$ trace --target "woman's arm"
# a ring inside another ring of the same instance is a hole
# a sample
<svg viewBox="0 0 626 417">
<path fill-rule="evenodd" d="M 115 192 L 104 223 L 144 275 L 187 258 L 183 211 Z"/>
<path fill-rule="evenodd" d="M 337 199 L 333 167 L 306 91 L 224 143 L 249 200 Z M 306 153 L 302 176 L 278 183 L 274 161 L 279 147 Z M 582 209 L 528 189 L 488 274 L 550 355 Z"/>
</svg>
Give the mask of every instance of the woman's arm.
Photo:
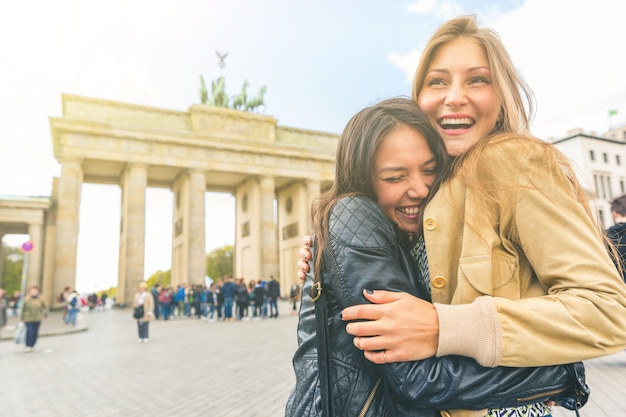
<svg viewBox="0 0 626 417">
<path fill-rule="evenodd" d="M 496 189 L 498 200 L 507 203 L 499 205 L 497 229 L 502 237 L 506 249 L 518 257 L 519 289 L 535 287 L 535 291 L 521 290 L 517 296 L 505 292 L 502 297 L 496 288 L 492 297 L 479 297 L 473 304 L 458 306 L 437 305 L 440 324 L 439 355 L 459 352 L 470 344 L 471 337 L 459 337 L 459 330 L 467 327 L 477 313 L 467 313 L 481 302 L 487 308 L 491 307 L 500 333 L 496 342 L 501 343 L 502 349 L 494 364 L 513 366 L 534 366 L 585 360 L 617 352 L 626 348 L 626 290 L 601 238 L 599 229 L 576 196 L 574 180 L 570 179 L 551 151 L 550 145 L 524 140 L 503 142 L 485 149 L 479 166 L 491 165 L 497 175 L 490 179 L 494 181 L 504 178 L 515 184 L 512 188 L 503 180 Z M 518 155 L 514 161 L 509 160 L 512 154 Z M 480 347 L 476 346 L 472 350 L 479 353 Z M 483 334 L 491 329 L 483 328 Z"/>
</svg>

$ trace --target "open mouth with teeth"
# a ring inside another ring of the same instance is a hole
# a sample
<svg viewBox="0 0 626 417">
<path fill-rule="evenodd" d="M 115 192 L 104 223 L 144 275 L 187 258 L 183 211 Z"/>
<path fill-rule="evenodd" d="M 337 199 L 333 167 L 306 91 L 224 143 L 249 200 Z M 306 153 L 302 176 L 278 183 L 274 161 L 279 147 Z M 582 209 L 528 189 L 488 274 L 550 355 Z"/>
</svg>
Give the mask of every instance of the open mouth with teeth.
<svg viewBox="0 0 626 417">
<path fill-rule="evenodd" d="M 398 211 L 405 215 L 412 216 L 418 215 L 420 210 L 419 207 L 400 207 L 402 208 L 398 208 Z"/>
<path fill-rule="evenodd" d="M 439 120 L 439 125 L 444 129 L 448 130 L 461 129 L 465 129 L 471 127 L 475 122 L 470 118 L 443 118 Z"/>
</svg>

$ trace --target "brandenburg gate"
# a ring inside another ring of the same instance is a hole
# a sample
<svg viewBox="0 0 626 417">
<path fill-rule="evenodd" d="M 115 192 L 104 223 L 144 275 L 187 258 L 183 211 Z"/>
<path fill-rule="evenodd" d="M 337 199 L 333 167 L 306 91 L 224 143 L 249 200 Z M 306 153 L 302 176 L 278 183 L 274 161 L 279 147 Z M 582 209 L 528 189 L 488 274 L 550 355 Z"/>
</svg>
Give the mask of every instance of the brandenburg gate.
<svg viewBox="0 0 626 417">
<path fill-rule="evenodd" d="M 267 279 L 272 275 L 279 279 L 283 295 L 287 294 L 292 283 L 297 282 L 296 263 L 302 236 L 310 232 L 310 207 L 313 199 L 330 186 L 334 177 L 334 161 L 338 135 L 308 130 L 279 126 L 276 119 L 270 116 L 207 105 L 193 105 L 185 112 L 63 94 L 62 99 L 62 117 L 50 117 L 54 154 L 61 166 L 61 177 L 54 179 L 51 200 L 43 222 L 37 215 L 37 224 L 27 228 L 37 232 L 37 241 L 43 246 L 29 263 L 28 284 L 40 284 L 47 301 L 54 303 L 54 295 L 61 292 L 65 286 L 75 287 L 81 186 L 84 182 L 120 185 L 122 193 L 117 298 L 119 304 L 130 303 L 138 285 L 144 278 L 146 187 L 170 188 L 173 196 L 171 284 L 204 283 L 206 271 L 205 221 L 205 191 L 231 193 L 236 199 L 234 257 L 234 276 L 249 280 Z M 11 224 L 11 219 L 3 218 L 0 203 L 0 224 Z"/>
</svg>

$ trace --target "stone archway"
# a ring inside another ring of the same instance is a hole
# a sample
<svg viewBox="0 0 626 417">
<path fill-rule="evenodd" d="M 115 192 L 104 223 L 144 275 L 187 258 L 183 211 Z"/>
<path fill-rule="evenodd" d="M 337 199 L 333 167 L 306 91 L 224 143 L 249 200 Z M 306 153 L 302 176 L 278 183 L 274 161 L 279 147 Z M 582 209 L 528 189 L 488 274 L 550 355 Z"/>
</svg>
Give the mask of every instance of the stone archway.
<svg viewBox="0 0 626 417">
<path fill-rule="evenodd" d="M 65 286 L 75 286 L 80 192 L 82 183 L 118 184 L 122 190 L 118 283 L 118 304 L 129 302 L 144 274 L 145 192 L 147 187 L 169 188 L 174 194 L 172 261 L 172 283 L 203 283 L 205 267 L 205 219 L 204 195 L 206 191 L 230 192 L 236 199 L 235 276 L 253 279 L 280 277 L 282 294 L 287 294 L 292 283 L 296 281 L 295 260 L 301 237 L 310 231 L 309 213 L 311 200 L 332 182 L 334 175 L 334 161 L 338 135 L 279 126 L 274 117 L 203 105 L 192 105 L 187 112 L 163 109 L 71 95 L 62 95 L 63 116 L 50 118 L 54 155 L 61 165 L 61 174 L 53 191 L 55 225 L 48 232 L 53 259 L 49 271 L 52 294 L 60 293 Z"/>
<path fill-rule="evenodd" d="M 29 235 L 29 239 L 33 244 L 33 248 L 28 259 L 26 282 L 26 288 L 36 284 L 41 287 L 43 296 L 51 299 L 50 286 L 42 282 L 44 264 L 44 260 L 47 236 L 46 231 L 47 225 L 54 223 L 50 216 L 50 211 L 52 204 L 50 197 L 16 197 L 2 196 L 0 200 L 0 253 L 2 253 L 2 236 L 12 234 Z M 0 256 L 0 279 L 4 270 L 4 256 Z"/>
</svg>

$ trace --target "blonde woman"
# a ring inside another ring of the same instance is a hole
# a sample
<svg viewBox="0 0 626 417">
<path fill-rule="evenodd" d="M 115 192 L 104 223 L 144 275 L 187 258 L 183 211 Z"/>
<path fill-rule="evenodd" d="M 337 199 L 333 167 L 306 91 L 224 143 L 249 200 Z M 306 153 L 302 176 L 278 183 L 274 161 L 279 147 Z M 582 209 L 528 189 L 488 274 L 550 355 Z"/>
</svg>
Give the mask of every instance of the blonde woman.
<svg viewBox="0 0 626 417">
<path fill-rule="evenodd" d="M 154 311 L 155 305 L 153 297 L 151 293 L 147 291 L 147 285 L 145 282 L 141 282 L 138 287 L 138 292 L 135 294 L 133 303 L 134 313 L 133 317 L 137 320 L 138 327 L 139 343 L 147 343 L 149 339 L 149 323 L 154 317 Z"/>
<path fill-rule="evenodd" d="M 413 98 L 442 136 L 448 153 L 454 159 L 450 174 L 424 209 L 422 225 L 413 253 L 420 265 L 420 274 L 428 280 L 433 304 L 407 294 L 364 288 L 364 296 L 371 303 L 348 307 L 341 313 L 355 346 L 363 351 L 366 358 L 378 364 L 454 355 L 475 358 L 481 365 L 522 367 L 551 365 L 585 360 L 617 352 L 626 347 L 626 290 L 606 248 L 611 249 L 590 208 L 568 160 L 551 145 L 528 134 L 533 107 L 532 93 L 517 73 L 497 34 L 489 29 L 479 27 L 474 16 L 463 16 L 447 22 L 438 29 L 427 45 L 416 72 Z M 517 413 L 534 416 L 550 416 L 550 409 L 544 402 L 517 409 L 491 409 L 477 414 L 495 416 Z M 309 267 L 301 261 L 298 265 L 305 270 Z"/>
</svg>

